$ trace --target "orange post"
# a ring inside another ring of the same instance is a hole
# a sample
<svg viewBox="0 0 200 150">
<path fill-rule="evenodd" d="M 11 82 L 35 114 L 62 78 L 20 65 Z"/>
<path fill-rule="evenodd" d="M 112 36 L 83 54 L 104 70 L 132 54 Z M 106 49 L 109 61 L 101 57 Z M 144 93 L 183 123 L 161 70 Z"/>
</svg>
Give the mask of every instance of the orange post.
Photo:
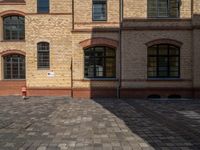
<svg viewBox="0 0 200 150">
<path fill-rule="evenodd" d="M 27 91 L 26 87 L 22 87 L 21 91 L 22 93 L 22 97 L 25 99 L 27 95 Z"/>
</svg>

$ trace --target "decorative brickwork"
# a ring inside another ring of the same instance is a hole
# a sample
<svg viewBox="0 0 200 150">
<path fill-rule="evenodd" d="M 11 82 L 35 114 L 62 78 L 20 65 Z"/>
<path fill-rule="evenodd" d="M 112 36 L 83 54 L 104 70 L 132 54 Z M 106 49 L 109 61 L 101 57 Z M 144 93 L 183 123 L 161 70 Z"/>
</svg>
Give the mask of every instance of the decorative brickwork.
<svg viewBox="0 0 200 150">
<path fill-rule="evenodd" d="M 82 48 L 92 47 L 97 45 L 101 45 L 108 46 L 116 48 L 118 47 L 118 42 L 114 40 L 105 38 L 98 37 L 96 38 L 88 39 L 81 42 L 80 41 L 80 46 L 81 44 Z"/>
</svg>

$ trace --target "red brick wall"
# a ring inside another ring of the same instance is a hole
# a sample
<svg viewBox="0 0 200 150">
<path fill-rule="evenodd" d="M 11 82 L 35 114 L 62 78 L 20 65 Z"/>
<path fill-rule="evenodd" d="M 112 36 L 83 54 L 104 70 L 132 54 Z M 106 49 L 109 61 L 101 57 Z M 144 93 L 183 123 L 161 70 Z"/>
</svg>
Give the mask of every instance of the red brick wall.
<svg viewBox="0 0 200 150">
<path fill-rule="evenodd" d="M 15 95 L 21 95 L 21 88 L 25 86 L 26 86 L 26 81 L 24 80 L 15 80 L 11 81 L 13 80 L 8 81 L 4 80 L 6 81 L 0 81 L 0 96 Z"/>
<path fill-rule="evenodd" d="M 43 88 L 45 89 L 41 88 L 28 88 L 27 91 L 27 95 L 30 96 L 71 96 L 71 89 L 58 88 L 52 89 L 54 88 Z"/>
<path fill-rule="evenodd" d="M 130 98 L 146 98 L 150 95 L 159 95 L 163 98 L 166 98 L 171 95 L 179 95 L 183 98 L 192 98 L 194 92 L 192 88 L 145 88 L 141 89 L 122 89 L 121 92 L 121 97 Z"/>
</svg>

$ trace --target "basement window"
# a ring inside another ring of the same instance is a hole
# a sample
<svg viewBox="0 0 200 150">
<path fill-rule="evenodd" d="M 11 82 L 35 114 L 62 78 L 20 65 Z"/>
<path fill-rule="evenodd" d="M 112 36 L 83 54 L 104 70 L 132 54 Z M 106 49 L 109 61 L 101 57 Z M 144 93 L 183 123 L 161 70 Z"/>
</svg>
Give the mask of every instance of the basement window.
<svg viewBox="0 0 200 150">
<path fill-rule="evenodd" d="M 9 54 L 11 55 L 7 55 L 3 57 L 4 65 L 4 79 L 12 79 L 10 80 L 17 79 L 25 79 L 25 56 L 18 54 Z"/>
</svg>

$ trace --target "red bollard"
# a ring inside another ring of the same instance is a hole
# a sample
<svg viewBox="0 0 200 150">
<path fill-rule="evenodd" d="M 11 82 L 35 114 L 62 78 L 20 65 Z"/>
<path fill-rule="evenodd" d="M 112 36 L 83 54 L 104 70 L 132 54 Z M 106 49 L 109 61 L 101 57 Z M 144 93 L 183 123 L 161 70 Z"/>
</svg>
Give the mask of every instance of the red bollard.
<svg viewBox="0 0 200 150">
<path fill-rule="evenodd" d="M 25 99 L 27 95 L 27 91 L 26 87 L 22 87 L 22 89 L 21 90 L 23 99 Z"/>
</svg>

